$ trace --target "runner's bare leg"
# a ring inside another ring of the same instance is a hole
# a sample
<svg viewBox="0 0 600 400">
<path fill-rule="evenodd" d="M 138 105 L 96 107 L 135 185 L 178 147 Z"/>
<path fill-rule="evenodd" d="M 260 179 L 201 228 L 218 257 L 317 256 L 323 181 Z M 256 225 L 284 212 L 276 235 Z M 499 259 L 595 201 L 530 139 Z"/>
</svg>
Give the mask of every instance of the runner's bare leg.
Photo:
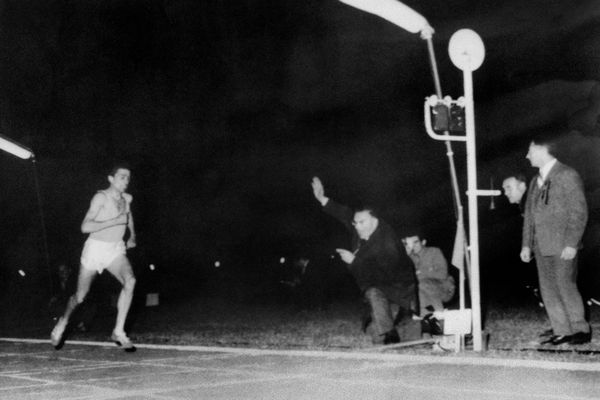
<svg viewBox="0 0 600 400">
<path fill-rule="evenodd" d="M 132 302 L 136 280 L 130 262 L 125 255 L 117 257 L 106 269 L 121 283 L 122 287 L 117 303 L 117 316 L 114 331 L 118 334 L 125 334 L 124 328 L 128 313 Z"/>
<path fill-rule="evenodd" d="M 82 303 L 89 292 L 91 285 L 97 274 L 98 271 L 86 269 L 82 266 L 80 268 L 78 278 L 77 291 L 68 299 L 63 316 L 59 318 L 51 334 L 51 339 L 52 343 L 57 349 L 61 347 L 64 342 L 63 336 L 72 314 L 78 306 Z"/>
</svg>

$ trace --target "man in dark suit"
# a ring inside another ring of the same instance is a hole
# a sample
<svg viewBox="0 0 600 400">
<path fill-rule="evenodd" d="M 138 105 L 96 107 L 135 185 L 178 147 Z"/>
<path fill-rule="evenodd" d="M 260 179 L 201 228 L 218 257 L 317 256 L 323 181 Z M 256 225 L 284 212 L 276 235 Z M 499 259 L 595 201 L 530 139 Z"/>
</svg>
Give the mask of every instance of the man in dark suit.
<svg viewBox="0 0 600 400">
<path fill-rule="evenodd" d="M 395 323 L 404 318 L 411 318 L 410 311 L 416 302 L 416 284 L 414 268 L 404 251 L 400 247 L 400 243 L 391 227 L 377 216 L 371 208 L 364 207 L 354 211 L 337 203 L 325 196 L 323 185 L 319 178 L 315 177 L 312 182 L 314 196 L 321 204 L 325 212 L 342 222 L 353 234 L 351 250 L 343 249 L 335 249 L 346 264 L 370 307 L 372 324 L 372 339 L 375 344 L 388 344 L 401 342 Z"/>
<path fill-rule="evenodd" d="M 585 319 L 583 301 L 577 287 L 577 256 L 588 217 L 587 204 L 585 199 L 582 180 L 575 170 L 559 162 L 555 157 L 555 143 L 551 138 L 540 135 L 531 141 L 527 156 L 532 166 L 539 169 L 539 173 L 530 183 L 525 207 L 521 256 L 523 262 L 529 262 L 532 258 L 532 252 L 536 259 L 541 293 L 554 334 L 540 343 L 558 345 L 563 343 L 578 344 L 590 342 L 591 338 L 590 326 Z"/>
<path fill-rule="evenodd" d="M 515 234 L 511 234 L 506 243 L 512 248 L 521 249 L 522 243 L 522 239 L 520 234 L 522 231 L 524 214 L 527 197 L 527 180 L 524 174 L 520 173 L 516 173 L 506 177 L 503 181 L 502 187 L 509 204 L 517 204 L 519 212 L 518 218 L 514 218 L 511 214 L 507 222 L 510 227 L 512 233 L 514 227 Z M 520 258 L 515 259 L 513 264 L 511 255 L 511 265 L 515 270 L 510 272 L 511 276 L 517 275 L 523 283 L 524 287 L 532 294 L 540 307 L 543 307 L 543 301 L 540 294 L 536 267 L 535 263 L 523 263 Z M 551 336 L 553 333 L 552 329 L 548 329 L 541 333 L 540 337 Z M 519 236 L 515 236 L 518 230 Z"/>
</svg>

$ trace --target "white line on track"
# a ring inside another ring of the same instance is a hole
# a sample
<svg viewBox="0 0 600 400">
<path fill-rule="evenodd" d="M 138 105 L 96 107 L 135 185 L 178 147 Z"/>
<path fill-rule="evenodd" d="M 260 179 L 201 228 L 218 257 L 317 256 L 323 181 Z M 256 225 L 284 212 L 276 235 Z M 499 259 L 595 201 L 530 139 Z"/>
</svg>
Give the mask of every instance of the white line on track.
<svg viewBox="0 0 600 400">
<path fill-rule="evenodd" d="M 479 365 L 516 368 L 537 368 L 551 370 L 590 371 L 600 372 L 600 363 L 584 363 L 536 360 L 490 358 L 483 356 L 472 357 L 459 354 L 432 356 L 424 355 L 376 354 L 358 351 L 347 352 L 331 351 L 285 350 L 202 346 L 140 344 L 136 343 L 135 346 L 139 349 L 172 350 L 190 352 L 227 353 L 230 354 L 260 356 L 268 355 L 309 357 L 333 359 L 378 360 L 419 363 L 447 364 L 452 365 Z M 114 342 L 84 341 L 68 340 L 65 346 L 72 345 L 79 345 L 105 347 L 115 347 Z M 0 341 L 17 343 L 50 344 L 50 340 L 19 338 L 0 338 Z"/>
</svg>

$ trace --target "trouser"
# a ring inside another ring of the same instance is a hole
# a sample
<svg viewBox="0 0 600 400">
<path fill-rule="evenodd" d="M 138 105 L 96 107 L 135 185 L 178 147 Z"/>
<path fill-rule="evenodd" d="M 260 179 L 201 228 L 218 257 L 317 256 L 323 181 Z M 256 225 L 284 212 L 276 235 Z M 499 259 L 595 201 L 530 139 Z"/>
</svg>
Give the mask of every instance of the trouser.
<svg viewBox="0 0 600 400">
<path fill-rule="evenodd" d="M 410 310 L 412 305 L 410 298 L 400 302 L 401 304 L 389 300 L 382 290 L 374 287 L 370 287 L 364 292 L 364 297 L 370 308 L 372 321 L 371 326 L 371 333 L 374 344 L 383 341 L 384 334 L 395 329 L 395 324 L 401 322 L 399 317 L 410 320 Z M 421 335 L 419 330 L 418 335 Z"/>
<path fill-rule="evenodd" d="M 561 259 L 559 255 L 549 256 L 542 256 L 537 250 L 535 255 L 538 271 L 540 289 L 543 301 L 555 335 L 571 335 L 578 332 L 589 332 L 590 327 L 585 318 L 583 302 L 577 286 L 577 258 L 570 260 Z"/>
<path fill-rule="evenodd" d="M 418 289 L 419 295 L 420 315 L 423 316 L 430 312 L 426 307 L 431 306 L 436 311 L 444 311 L 444 303 L 452 299 L 455 289 L 454 280 L 450 278 L 446 280 L 436 279 L 421 279 L 418 284 L 419 290 Z"/>
</svg>

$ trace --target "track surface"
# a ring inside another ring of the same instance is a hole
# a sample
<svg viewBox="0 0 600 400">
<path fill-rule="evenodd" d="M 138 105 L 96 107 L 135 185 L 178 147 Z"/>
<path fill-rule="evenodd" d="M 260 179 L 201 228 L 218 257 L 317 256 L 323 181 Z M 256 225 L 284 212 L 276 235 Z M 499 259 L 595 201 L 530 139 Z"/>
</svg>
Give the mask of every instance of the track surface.
<svg viewBox="0 0 600 400">
<path fill-rule="evenodd" d="M 412 356 L 389 354 L 280 351 L 199 347 L 139 345 L 137 353 L 126 353 L 110 343 L 90 342 L 68 342 L 62 350 L 56 351 L 45 340 L 0 339 L 0 398 L 4 400 L 31 399 L 160 399 L 164 400 L 201 399 L 428 399 L 436 400 L 537 399 L 600 399 L 600 364 L 560 363 L 490 359 L 482 357 L 442 356 Z"/>
</svg>

